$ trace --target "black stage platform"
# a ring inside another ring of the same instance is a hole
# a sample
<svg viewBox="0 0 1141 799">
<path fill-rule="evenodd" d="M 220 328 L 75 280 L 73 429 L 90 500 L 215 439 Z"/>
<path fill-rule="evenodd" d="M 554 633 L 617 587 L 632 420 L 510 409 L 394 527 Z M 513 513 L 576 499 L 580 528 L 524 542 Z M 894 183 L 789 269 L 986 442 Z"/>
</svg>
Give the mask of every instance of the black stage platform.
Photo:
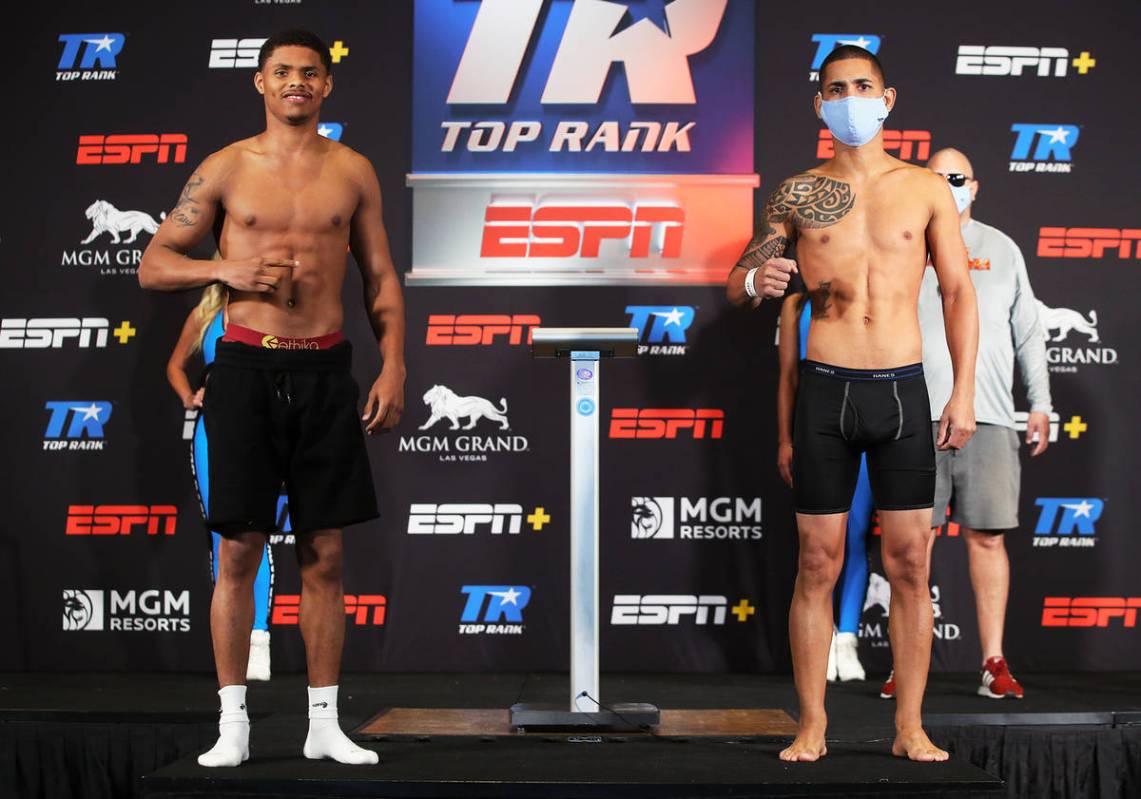
<svg viewBox="0 0 1141 799">
<path fill-rule="evenodd" d="M 934 675 L 928 694 L 925 719 L 935 740 L 953 751 L 948 764 L 914 764 L 889 756 L 893 703 L 877 699 L 878 682 L 831 686 L 829 755 L 817 764 L 782 764 L 775 755 L 788 738 L 529 733 L 506 736 L 391 736 L 364 744 L 380 751 L 381 763 L 375 767 L 348 767 L 300 758 L 305 731 L 303 676 L 289 674 L 250 688 L 252 760 L 239 769 L 201 770 L 193 756 L 211 745 L 216 733 L 216 698 L 211 677 L 204 675 L 0 675 L 0 797 L 252 797 L 256 796 L 423 797 L 566 797 L 934 796 L 1141 797 L 1141 673 L 1120 674 L 1021 675 L 1029 697 L 1021 702 L 989 700 L 974 696 L 974 675 Z M 341 714 L 345 729 L 356 729 L 386 707 L 505 708 L 518 701 L 559 702 L 566 693 L 566 675 L 418 675 L 348 675 L 342 679 Z M 794 716 L 795 698 L 789 677 L 769 675 L 609 675 L 603 678 L 603 700 L 645 699 L 665 708 L 783 708 Z"/>
</svg>

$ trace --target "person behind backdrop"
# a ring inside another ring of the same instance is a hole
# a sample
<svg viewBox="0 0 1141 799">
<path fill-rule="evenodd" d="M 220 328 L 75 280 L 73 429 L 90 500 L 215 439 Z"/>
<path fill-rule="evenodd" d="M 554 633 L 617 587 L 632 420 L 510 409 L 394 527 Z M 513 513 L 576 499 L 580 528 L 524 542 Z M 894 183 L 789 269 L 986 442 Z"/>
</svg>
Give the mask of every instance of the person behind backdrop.
<svg viewBox="0 0 1141 799">
<path fill-rule="evenodd" d="M 859 474 L 847 521 L 844 560 L 839 582 L 840 587 L 838 620 L 829 651 L 827 681 L 862 681 L 867 677 L 858 657 L 858 629 L 869 578 L 866 543 L 874 508 L 874 501 L 867 469 L 866 455 L 861 454 Z M 785 297 L 780 313 L 778 407 L 778 471 L 788 487 L 793 488 L 793 413 L 798 382 L 799 363 L 807 358 L 807 344 L 813 306 L 802 289 Z"/>
<path fill-rule="evenodd" d="M 932 527 L 941 527 L 948 519 L 960 525 L 968 556 L 970 580 L 975 599 L 981 650 L 979 695 L 995 699 L 1024 697 L 1024 689 L 1012 675 L 1003 651 L 1004 624 L 1010 584 L 1010 567 L 1003 533 L 1017 527 L 1021 469 L 1012 390 L 1015 359 L 1030 403 L 1025 438 L 1034 458 L 1048 448 L 1051 401 L 1045 339 L 1024 259 L 1016 243 L 1000 231 L 971 217 L 971 206 L 980 186 L 970 161 L 961 151 L 948 148 L 932 154 L 927 166 L 947 180 L 957 204 L 964 242 L 967 246 L 971 280 L 978 297 L 980 331 L 974 406 L 978 426 L 974 437 L 960 450 L 939 451 L 936 456 L 936 488 Z M 919 316 L 923 337 L 923 360 L 935 430 L 940 408 L 951 390 L 952 367 L 944 333 L 939 285 L 932 268 L 927 268 L 920 291 Z M 880 694 L 885 698 L 894 697 L 894 684 L 890 677 Z"/>
<path fill-rule="evenodd" d="M 215 283 L 205 289 L 198 304 L 189 314 L 169 359 L 166 372 L 168 381 L 185 408 L 201 411 L 206 379 L 215 356 L 216 344 L 223 337 L 225 326 L 225 306 L 228 294 L 224 286 Z M 250 654 L 247 669 L 247 680 L 269 680 L 271 676 L 269 617 L 274 589 L 274 567 L 271 548 L 267 541 L 254 583 L 255 614 L 250 639 Z M 195 424 L 191 448 L 191 466 L 200 506 L 205 521 L 207 515 L 209 492 L 208 445 L 203 415 L 199 412 Z M 186 369 L 188 362 L 197 352 L 201 352 L 205 367 L 197 389 L 193 389 Z M 218 553 L 221 536 L 217 530 L 210 530 L 210 562 L 212 581 L 216 584 L 218 576 Z M 282 524 L 283 532 L 289 526 Z"/>
</svg>

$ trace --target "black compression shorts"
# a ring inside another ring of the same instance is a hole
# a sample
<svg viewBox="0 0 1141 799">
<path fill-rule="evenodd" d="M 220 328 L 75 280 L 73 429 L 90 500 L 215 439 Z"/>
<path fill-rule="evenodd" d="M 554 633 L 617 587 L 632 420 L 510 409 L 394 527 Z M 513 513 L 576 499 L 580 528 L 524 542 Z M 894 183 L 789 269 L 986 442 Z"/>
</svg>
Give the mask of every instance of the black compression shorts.
<svg viewBox="0 0 1141 799">
<path fill-rule="evenodd" d="M 928 396 L 921 364 L 882 370 L 853 370 L 806 360 L 801 363 L 794 421 L 793 470 L 796 511 L 808 514 L 828 514 L 848 512 L 857 481 L 861 454 L 866 452 L 869 477 L 876 508 L 883 510 L 902 510 L 932 507 L 935 487 L 935 465 Z"/>
<path fill-rule="evenodd" d="M 294 533 L 341 527 L 378 516 L 363 431 L 357 410 L 359 389 L 350 372 L 351 347 L 348 341 L 323 350 L 266 349 L 235 342 L 220 341 L 204 396 L 203 415 L 208 437 L 210 489 L 207 526 L 225 535 L 248 531 L 275 532 L 277 498 L 284 482 L 288 496 L 291 523 Z"/>
</svg>

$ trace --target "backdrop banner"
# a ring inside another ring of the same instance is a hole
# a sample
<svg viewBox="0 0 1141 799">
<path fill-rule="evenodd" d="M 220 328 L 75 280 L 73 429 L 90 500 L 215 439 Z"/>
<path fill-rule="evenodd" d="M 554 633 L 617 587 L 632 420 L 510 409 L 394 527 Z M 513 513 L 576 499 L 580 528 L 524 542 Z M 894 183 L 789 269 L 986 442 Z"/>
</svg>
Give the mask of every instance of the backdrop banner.
<svg viewBox="0 0 1141 799">
<path fill-rule="evenodd" d="M 264 106 L 252 83 L 261 41 L 283 28 L 308 27 L 330 43 L 334 80 L 319 130 L 371 159 L 384 191 L 384 216 L 407 302 L 407 407 L 399 429 L 368 441 L 381 518 L 346 530 L 346 669 L 356 671 L 564 670 L 569 662 L 569 429 L 565 364 L 530 358 L 529 332 L 538 325 L 638 327 L 640 357 L 607 363 L 601 410 L 602 667 L 607 670 L 702 672 L 789 670 L 787 617 L 798 549 L 791 498 L 776 469 L 777 302 L 740 312 L 726 302 L 722 283 L 753 230 L 756 211 L 778 182 L 829 157 L 833 141 L 811 109 L 820 61 L 840 42 L 876 51 L 899 95 L 884 137 L 892 155 L 921 166 L 936 149 L 955 146 L 970 157 L 981 187 L 972 213 L 1010 236 L 1024 254 L 1045 329 L 1055 410 L 1048 452 L 1024 463 L 1018 528 L 1005 536 L 1013 571 L 1005 650 L 1017 672 L 1137 668 L 1141 540 L 1125 528 L 1140 513 L 1137 429 L 1126 399 L 1141 390 L 1141 367 L 1127 346 L 1141 277 L 1141 197 L 1133 154 L 1140 115 L 1127 87 L 1141 14 L 1134 2 L 1101 3 L 1078 14 L 1060 2 L 959 3 L 953 25 L 882 3 L 781 4 L 746 0 L 419 0 L 415 2 L 208 0 L 189 13 L 141 14 L 135 4 L 113 0 L 90 7 L 44 6 L 15 68 L 0 249 L 0 359 L 6 462 L 0 540 L 0 670 L 211 670 L 209 545 L 190 472 L 193 418 L 165 383 L 166 362 L 199 291 L 163 295 L 138 288 L 140 256 L 194 169 L 211 152 L 264 129 Z M 961 530 L 949 524 L 936 541 L 931 589 L 936 611 L 934 670 L 978 669 L 977 626 Z M 274 536 L 276 584 L 271 620 L 274 671 L 305 668 L 298 623 L 299 581 L 290 533 Z M 888 599 L 875 530 L 870 544 L 872 576 L 861 623 L 861 656 L 874 677 L 889 670 Z M 343 292 L 356 381 L 367 389 L 381 365 L 352 268 Z M 1016 374 L 1016 409 L 1029 410 Z"/>
</svg>

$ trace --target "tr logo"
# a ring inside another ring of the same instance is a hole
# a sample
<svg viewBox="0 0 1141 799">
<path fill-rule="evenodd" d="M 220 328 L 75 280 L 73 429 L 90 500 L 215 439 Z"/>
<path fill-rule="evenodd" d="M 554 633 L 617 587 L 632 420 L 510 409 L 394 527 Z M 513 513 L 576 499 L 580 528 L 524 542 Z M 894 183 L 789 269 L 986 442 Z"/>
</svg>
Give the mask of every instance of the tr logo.
<svg viewBox="0 0 1141 799">
<path fill-rule="evenodd" d="M 542 104 L 596 104 L 615 62 L 622 62 L 631 103 L 694 104 L 696 100 L 688 58 L 710 46 L 716 35 L 729 0 L 676 0 L 664 8 L 669 34 L 646 18 L 618 31 L 629 11 L 626 4 L 601 0 L 575 0 L 542 94 Z M 543 0 L 483 0 L 446 99 L 449 104 L 508 104 L 535 33 L 536 24 L 544 5 Z"/>
</svg>

